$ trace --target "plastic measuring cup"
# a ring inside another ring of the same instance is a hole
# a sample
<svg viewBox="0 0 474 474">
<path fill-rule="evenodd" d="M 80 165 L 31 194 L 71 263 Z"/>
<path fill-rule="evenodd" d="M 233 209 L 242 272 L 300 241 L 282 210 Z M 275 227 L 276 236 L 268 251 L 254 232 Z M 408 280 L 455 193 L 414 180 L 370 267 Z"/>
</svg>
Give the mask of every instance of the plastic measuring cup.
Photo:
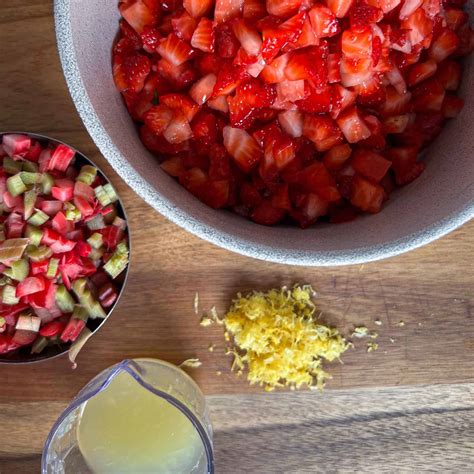
<svg viewBox="0 0 474 474">
<path fill-rule="evenodd" d="M 197 384 L 183 371 L 177 367 L 166 362 L 154 359 L 135 359 L 123 361 L 101 372 L 84 387 L 72 401 L 53 426 L 48 436 L 43 450 L 42 461 L 42 474 L 80 474 L 93 472 L 88 465 L 80 449 L 78 437 L 78 428 L 87 402 L 103 392 L 105 398 L 107 388 L 118 375 L 130 377 L 153 395 L 168 403 L 186 417 L 195 429 L 202 444 L 202 453 L 191 474 L 212 474 L 214 470 L 214 464 L 212 440 L 212 428 L 205 399 Z"/>
</svg>

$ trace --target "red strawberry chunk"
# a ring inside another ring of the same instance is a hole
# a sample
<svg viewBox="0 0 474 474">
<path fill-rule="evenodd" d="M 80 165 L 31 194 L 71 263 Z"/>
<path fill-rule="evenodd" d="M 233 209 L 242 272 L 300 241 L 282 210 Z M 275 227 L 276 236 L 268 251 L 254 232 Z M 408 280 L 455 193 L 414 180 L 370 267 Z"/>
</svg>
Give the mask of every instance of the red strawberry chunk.
<svg viewBox="0 0 474 474">
<path fill-rule="evenodd" d="M 422 42 L 428 38 L 432 35 L 433 26 L 433 22 L 426 14 L 423 8 L 420 7 L 405 19 L 401 21 L 401 28 L 409 31 L 409 38 L 412 45 L 416 45 Z"/>
<path fill-rule="evenodd" d="M 373 66 L 372 59 L 369 58 L 361 59 L 342 57 L 340 66 L 341 84 L 345 87 L 352 87 L 363 83 L 369 81 L 373 74 L 372 70 Z"/>
<path fill-rule="evenodd" d="M 129 2 L 122 2 L 119 7 L 122 16 L 127 22 L 130 25 L 134 28 L 137 33 L 141 34 L 146 26 L 154 24 L 157 20 L 157 11 L 150 9 L 144 0 L 133 0 Z"/>
<path fill-rule="evenodd" d="M 189 93 L 191 97 L 197 104 L 202 105 L 210 98 L 213 92 L 216 81 L 216 76 L 212 73 L 203 77 L 192 86 Z"/>
<path fill-rule="evenodd" d="M 352 6 L 354 2 L 354 0 L 326 0 L 327 6 L 330 8 L 337 18 L 341 18 L 345 17 Z"/>
<path fill-rule="evenodd" d="M 158 30 L 150 26 L 146 26 L 143 31 L 140 37 L 141 42 L 145 51 L 151 54 L 153 54 L 158 46 L 162 37 L 158 31 Z"/>
<path fill-rule="evenodd" d="M 139 93 L 143 88 L 147 77 L 150 71 L 151 67 L 149 58 L 143 55 L 137 54 L 132 56 L 128 56 L 122 60 L 116 61 L 114 63 L 113 74 L 115 83 L 119 91 L 129 91 L 133 93 Z"/>
<path fill-rule="evenodd" d="M 246 21 L 241 19 L 237 19 L 232 22 L 232 26 L 234 34 L 241 44 L 243 48 L 248 54 L 253 56 L 257 56 L 260 51 L 262 44 L 262 40 L 256 28 L 249 26 Z"/>
<path fill-rule="evenodd" d="M 175 66 L 178 66 L 189 60 L 193 53 L 192 48 L 184 41 L 180 39 L 173 32 L 166 37 L 166 39 L 162 40 L 157 48 L 157 52 L 165 59 Z"/>
<path fill-rule="evenodd" d="M 289 80 L 300 80 L 300 79 L 313 81 L 314 85 L 317 87 L 323 87 L 327 81 L 327 48 L 322 46 L 313 46 L 311 47 L 297 50 L 291 53 L 287 66 L 285 68 L 285 77 Z"/>
<path fill-rule="evenodd" d="M 199 107 L 195 102 L 188 97 L 182 94 L 167 94 L 159 97 L 160 104 L 165 106 L 171 109 L 174 113 L 178 113 L 183 114 L 188 121 L 191 121 L 194 116 L 198 111 Z"/>
<path fill-rule="evenodd" d="M 260 78 L 264 81 L 268 83 L 278 83 L 286 80 L 285 69 L 288 63 L 289 58 L 289 54 L 284 54 L 273 60 L 270 64 L 265 66 L 260 75 Z"/>
<path fill-rule="evenodd" d="M 287 17 L 297 12 L 303 0 L 266 0 L 266 8 L 269 14 L 281 17 Z"/>
<path fill-rule="evenodd" d="M 355 176 L 352 182 L 352 186 L 350 198 L 350 201 L 352 205 L 366 212 L 375 213 L 379 212 L 384 198 L 384 190 L 382 186 L 371 182 L 359 176 Z"/>
<path fill-rule="evenodd" d="M 464 11 L 460 9 L 456 8 L 446 8 L 444 12 L 445 17 L 448 28 L 455 32 L 464 24 L 468 23 L 469 19 L 469 15 Z"/>
<path fill-rule="evenodd" d="M 204 52 L 208 53 L 212 53 L 214 50 L 214 34 L 212 21 L 207 18 L 201 18 L 196 28 L 193 33 L 191 40 L 191 46 Z"/>
<path fill-rule="evenodd" d="M 258 20 L 262 18 L 266 15 L 266 11 L 265 0 L 244 0 L 243 11 L 243 18 L 253 22 Z"/>
<path fill-rule="evenodd" d="M 372 44 L 373 36 L 370 28 L 366 26 L 366 28 L 354 30 L 353 29 L 345 30 L 342 34 L 342 52 L 346 58 L 361 59 L 371 57 L 372 53 Z"/>
<path fill-rule="evenodd" d="M 188 42 L 190 41 L 196 28 L 197 24 L 197 20 L 191 16 L 188 12 L 184 11 L 178 16 L 174 16 L 171 21 L 172 27 L 176 36 L 181 39 Z"/>
<path fill-rule="evenodd" d="M 308 12 L 312 28 L 317 38 L 321 38 L 330 37 L 335 35 L 339 33 L 340 29 L 339 23 L 332 11 L 328 8 L 324 6 L 320 5 L 316 5 Z"/>
<path fill-rule="evenodd" d="M 244 172 L 248 172 L 257 164 L 261 157 L 262 152 L 255 139 L 244 130 L 227 126 L 224 128 L 223 133 L 224 145 L 228 153 L 233 157 L 237 164 Z"/>
<path fill-rule="evenodd" d="M 306 97 L 305 86 L 305 80 L 298 80 L 296 81 L 283 81 L 277 85 L 277 96 L 278 100 L 282 102 L 287 101 L 294 102 L 302 99 Z"/>
<path fill-rule="evenodd" d="M 284 112 L 283 112 L 278 115 L 278 121 L 281 126 L 283 130 L 291 136 L 295 138 L 301 137 L 303 130 L 303 116 L 301 112 L 297 110 L 289 110 Z"/>
<path fill-rule="evenodd" d="M 436 77 L 445 89 L 451 91 L 456 91 L 459 87 L 461 79 L 461 66 L 458 62 L 450 60 L 445 60 L 438 65 Z"/>
<path fill-rule="evenodd" d="M 213 4 L 213 0 L 183 0 L 183 5 L 185 9 L 191 17 L 195 18 L 199 18 L 204 16 L 209 13 L 211 9 Z"/>
<path fill-rule="evenodd" d="M 460 43 L 458 36 L 454 32 L 447 28 L 445 28 L 441 33 L 432 43 L 429 50 L 429 56 L 433 59 L 438 63 L 442 61 L 452 54 L 456 51 Z"/>
<path fill-rule="evenodd" d="M 358 29 L 364 29 L 369 26 L 382 20 L 383 16 L 383 12 L 380 8 L 366 4 L 361 3 L 354 6 L 350 11 L 350 23 L 351 29 L 357 30 Z"/>
<path fill-rule="evenodd" d="M 304 169 L 301 185 L 306 192 L 311 192 L 316 194 L 323 199 L 330 202 L 338 201 L 341 197 L 334 179 L 328 171 L 323 163 L 319 162 L 316 162 Z"/>
<path fill-rule="evenodd" d="M 215 5 L 214 15 L 214 19 L 216 23 L 222 23 L 227 21 L 233 18 L 240 16 L 243 9 L 244 0 L 216 0 Z"/>
<path fill-rule="evenodd" d="M 402 148 L 391 148 L 388 152 L 387 156 L 392 162 L 392 167 L 395 173 L 395 177 L 397 185 L 404 185 L 410 183 L 419 176 L 424 169 L 424 164 L 417 162 L 418 149 L 411 147 L 404 147 Z"/>
<path fill-rule="evenodd" d="M 445 95 L 445 91 L 440 82 L 433 78 L 423 82 L 413 88 L 413 106 L 415 112 L 422 112 L 441 111 L 442 106 Z"/>
<path fill-rule="evenodd" d="M 353 153 L 351 162 L 352 166 L 357 173 L 370 180 L 370 181 L 377 182 L 381 181 L 388 171 L 391 166 L 391 161 L 384 158 L 383 156 L 368 149 L 362 148 L 357 148 Z"/>
<path fill-rule="evenodd" d="M 355 143 L 368 138 L 371 134 L 370 130 L 367 126 L 364 121 L 361 117 L 356 107 L 351 108 L 342 112 L 338 117 L 336 121 L 344 136 L 349 143 Z"/>
<path fill-rule="evenodd" d="M 342 143 L 343 139 L 341 131 L 332 119 L 323 115 L 310 115 L 308 114 L 304 116 L 303 130 L 303 134 L 315 144 L 317 150 L 321 152 L 326 151 L 338 144 Z"/>
<path fill-rule="evenodd" d="M 341 61 L 341 55 L 338 53 L 332 53 L 328 55 L 327 65 L 328 69 L 328 81 L 331 85 L 331 83 L 336 83 L 341 81 L 340 65 Z"/>
<path fill-rule="evenodd" d="M 400 115 L 389 117 L 385 119 L 383 124 L 385 133 L 390 134 L 396 133 L 400 133 L 404 132 L 408 125 L 410 120 L 409 114 L 403 114 L 405 115 Z"/>
<path fill-rule="evenodd" d="M 316 113 L 326 113 L 330 112 L 333 104 L 332 88 L 329 85 L 322 89 L 316 89 L 308 84 L 305 84 L 305 93 L 306 97 L 302 100 L 299 100 L 297 103 L 298 108 L 303 112 Z"/>
<path fill-rule="evenodd" d="M 183 114 L 178 113 L 174 116 L 172 121 L 166 129 L 163 134 L 164 138 L 171 144 L 179 144 L 186 141 L 192 137 L 192 130 L 189 124 L 187 117 Z"/>
<path fill-rule="evenodd" d="M 381 108 L 381 114 L 384 116 L 400 115 L 409 111 L 409 104 L 412 96 L 411 92 L 407 92 L 403 94 L 399 94 L 393 87 L 390 86 L 386 88 L 386 99 Z"/>
<path fill-rule="evenodd" d="M 159 135 L 163 133 L 171 121 L 173 116 L 173 113 L 171 109 L 165 105 L 152 106 L 145 114 L 144 119 L 145 124 L 156 134 Z"/>
<path fill-rule="evenodd" d="M 271 201 L 262 201 L 253 211 L 251 215 L 251 219 L 255 222 L 259 224 L 266 225 L 272 225 L 276 224 L 282 220 L 285 215 L 285 211 L 281 209 L 276 208 L 272 205 Z"/>
<path fill-rule="evenodd" d="M 233 92 L 246 76 L 247 74 L 245 67 L 241 66 L 236 66 L 229 64 L 225 64 L 218 73 L 212 97 L 215 98 L 222 95 L 227 95 Z"/>
<path fill-rule="evenodd" d="M 323 158 L 323 162 L 326 167 L 331 170 L 337 170 L 341 168 L 347 161 L 350 157 L 352 152 L 352 148 L 347 144 L 341 144 L 335 146 L 326 152 Z"/>
<path fill-rule="evenodd" d="M 448 94 L 444 98 L 442 106 L 442 113 L 444 117 L 449 118 L 454 118 L 458 116 L 462 109 L 464 105 L 464 100 L 454 95 Z"/>
<path fill-rule="evenodd" d="M 429 78 L 435 74 L 437 69 L 437 63 L 432 58 L 423 63 L 417 63 L 410 67 L 408 78 L 408 83 L 411 87 Z"/>
</svg>

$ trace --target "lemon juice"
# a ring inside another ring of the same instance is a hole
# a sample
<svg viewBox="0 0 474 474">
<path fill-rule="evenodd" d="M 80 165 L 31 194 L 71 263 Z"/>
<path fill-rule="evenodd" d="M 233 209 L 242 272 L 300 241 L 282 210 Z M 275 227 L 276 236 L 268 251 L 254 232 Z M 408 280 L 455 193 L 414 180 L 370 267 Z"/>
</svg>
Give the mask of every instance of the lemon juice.
<svg viewBox="0 0 474 474">
<path fill-rule="evenodd" d="M 204 446 L 198 433 L 188 418 L 177 408 L 164 399 L 154 394 L 140 385 L 132 376 L 125 372 L 120 372 L 103 391 L 87 401 L 83 408 L 77 430 L 77 435 L 79 448 L 90 469 L 96 474 L 112 474 L 125 473 L 142 474 L 149 473 L 160 474 L 199 473 L 199 463 L 204 455 Z"/>
</svg>

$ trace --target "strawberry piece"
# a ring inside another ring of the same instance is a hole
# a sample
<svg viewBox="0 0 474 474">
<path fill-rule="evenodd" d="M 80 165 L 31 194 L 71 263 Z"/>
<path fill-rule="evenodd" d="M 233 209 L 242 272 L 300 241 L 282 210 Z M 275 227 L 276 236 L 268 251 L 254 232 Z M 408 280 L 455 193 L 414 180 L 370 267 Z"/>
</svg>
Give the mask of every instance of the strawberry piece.
<svg viewBox="0 0 474 474">
<path fill-rule="evenodd" d="M 408 17 L 413 13 L 423 4 L 423 0 L 405 0 L 400 11 L 399 16 L 400 20 L 402 20 Z"/>
<path fill-rule="evenodd" d="M 281 209 L 275 208 L 269 200 L 261 202 L 253 211 L 251 214 L 251 219 L 255 222 L 262 225 L 272 225 L 276 224 L 282 220 L 285 215 L 285 211 Z"/>
<path fill-rule="evenodd" d="M 213 113 L 207 111 L 203 111 L 195 116 L 191 124 L 194 140 L 198 141 L 206 145 L 210 145 L 216 142 L 217 140 L 218 131 L 216 118 Z"/>
<path fill-rule="evenodd" d="M 350 11 L 350 23 L 351 29 L 356 30 L 360 29 L 363 30 L 367 27 L 371 26 L 375 23 L 378 23 L 383 17 L 383 12 L 380 8 L 366 4 L 362 3 L 354 6 Z"/>
<path fill-rule="evenodd" d="M 189 94 L 191 97 L 197 104 L 202 105 L 209 99 L 213 92 L 216 81 L 216 76 L 212 73 L 203 77 L 192 86 L 189 92 Z"/>
<path fill-rule="evenodd" d="M 338 117 L 336 121 L 344 136 L 349 143 L 355 143 L 361 140 L 368 138 L 371 134 L 370 130 L 367 126 L 364 121 L 361 117 L 356 107 L 353 107 L 349 109 L 342 112 Z"/>
<path fill-rule="evenodd" d="M 408 78 L 408 83 L 411 87 L 431 77 L 436 73 L 437 67 L 437 63 L 432 59 L 430 59 L 425 62 L 415 64 L 410 67 Z"/>
<path fill-rule="evenodd" d="M 225 207 L 228 203 L 230 194 L 230 185 L 229 180 L 216 180 L 214 181 L 210 180 L 206 185 L 201 194 L 200 198 L 204 203 L 213 208 L 216 209 Z"/>
<path fill-rule="evenodd" d="M 410 31 L 408 30 L 391 28 L 389 34 L 389 45 L 391 49 L 402 52 L 402 53 L 409 54 L 413 51 L 413 47 L 412 43 L 410 39 Z"/>
<path fill-rule="evenodd" d="M 457 90 L 459 87 L 461 79 L 461 66 L 458 62 L 450 60 L 445 60 L 438 65 L 436 77 L 438 80 L 446 90 L 453 91 Z"/>
<path fill-rule="evenodd" d="M 139 93 L 143 88 L 147 77 L 151 68 L 150 60 L 146 56 L 138 54 L 126 57 L 122 60 L 114 61 L 113 72 L 114 80 L 117 88 L 121 92 L 126 90 L 135 93 Z"/>
<path fill-rule="evenodd" d="M 424 9 L 420 7 L 416 10 L 410 15 L 406 18 L 401 21 L 400 25 L 402 29 L 409 31 L 409 37 L 410 41 L 413 46 L 425 41 L 431 41 L 430 36 L 432 35 L 433 27 L 433 22 L 425 13 Z"/>
<path fill-rule="evenodd" d="M 395 175 L 396 184 L 400 186 L 405 185 L 411 182 L 419 176 L 425 168 L 424 163 L 417 162 L 418 149 L 411 147 L 403 147 L 401 148 L 392 148 L 388 150 L 387 157 L 392 161 L 392 165 Z"/>
<path fill-rule="evenodd" d="M 178 38 L 188 42 L 190 42 L 197 25 L 197 20 L 190 15 L 186 10 L 177 16 L 174 16 L 171 20 L 172 27 L 174 32 Z"/>
<path fill-rule="evenodd" d="M 410 118 L 408 114 L 403 114 L 405 115 L 400 115 L 389 117 L 384 120 L 383 127 L 386 134 L 403 133 L 407 127 L 409 123 Z"/>
<path fill-rule="evenodd" d="M 233 92 L 246 76 L 247 74 L 245 67 L 241 66 L 236 66 L 229 64 L 225 64 L 220 70 L 217 75 L 216 83 L 214 89 L 212 97 L 214 98 L 218 97 L 222 95 L 227 95 Z"/>
<path fill-rule="evenodd" d="M 244 0 L 243 9 L 243 18 L 249 21 L 254 22 L 263 18 L 266 14 L 265 0 Z"/>
<path fill-rule="evenodd" d="M 328 8 L 324 6 L 320 5 L 315 5 L 308 13 L 310 20 L 312 28 L 317 38 L 322 38 L 334 36 L 340 32 L 340 28 L 339 23 L 332 11 Z"/>
<path fill-rule="evenodd" d="M 373 182 L 377 182 L 381 181 L 391 167 L 391 161 L 384 158 L 383 156 L 368 149 L 362 148 L 358 148 L 353 152 L 351 164 L 355 171 L 359 174 Z"/>
<path fill-rule="evenodd" d="M 323 158 L 323 162 L 326 167 L 331 170 L 340 170 L 350 157 L 352 152 L 352 148 L 347 144 L 341 144 L 333 147 L 328 151 L 325 154 Z"/>
<path fill-rule="evenodd" d="M 447 28 L 444 28 L 437 38 L 433 41 L 428 52 L 430 58 L 434 59 L 438 63 L 442 61 L 452 54 L 456 51 L 460 43 L 458 36 L 454 32 Z"/>
<path fill-rule="evenodd" d="M 156 28 L 150 27 L 151 26 L 146 26 L 143 31 L 140 37 L 143 49 L 148 53 L 153 54 L 158 46 L 162 37 Z"/>
<path fill-rule="evenodd" d="M 291 210 L 291 204 L 289 194 L 288 183 L 281 183 L 277 185 L 277 186 L 271 198 L 271 203 L 273 207 L 287 211 Z"/>
<path fill-rule="evenodd" d="M 250 183 L 245 182 L 241 184 L 240 193 L 240 199 L 243 205 L 249 208 L 253 208 L 258 206 L 263 200 L 259 192 L 255 186 Z"/>
<path fill-rule="evenodd" d="M 119 7 L 121 15 L 127 22 L 137 33 L 141 34 L 146 26 L 152 26 L 158 21 L 158 10 L 150 9 L 146 2 L 143 0 L 135 0 L 133 1 L 121 3 Z"/>
<path fill-rule="evenodd" d="M 350 29 L 343 31 L 341 43 L 342 54 L 347 58 L 356 59 L 362 59 L 371 57 L 372 53 L 372 45 L 373 35 L 370 27 L 360 28 L 356 30 Z"/>
<path fill-rule="evenodd" d="M 399 94 L 393 87 L 390 86 L 386 88 L 386 99 L 381 108 L 380 111 L 383 116 L 387 116 L 400 115 L 405 113 L 409 111 L 409 104 L 412 96 L 411 92 L 407 92 L 403 94 Z"/>
<path fill-rule="evenodd" d="M 159 106 L 154 106 L 148 110 L 144 116 L 144 122 L 155 134 L 160 135 L 162 134 L 170 123 L 173 116 L 173 113 L 171 109 L 165 105 L 157 105 Z"/>
<path fill-rule="evenodd" d="M 165 59 L 175 66 L 178 66 L 189 60 L 193 53 L 192 48 L 184 41 L 178 38 L 177 34 L 170 33 L 160 44 L 157 48 L 157 52 Z"/>
<path fill-rule="evenodd" d="M 455 8 L 446 8 L 444 12 L 447 27 L 453 31 L 456 31 L 464 24 L 468 23 L 469 19 L 469 15 L 461 9 Z"/>
<path fill-rule="evenodd" d="M 287 17 L 297 12 L 303 0 L 266 0 L 266 7 L 267 11 L 270 15 L 274 15 L 280 17 Z"/>
<path fill-rule="evenodd" d="M 125 20 L 120 20 L 119 25 L 120 31 L 122 36 L 130 41 L 134 50 L 138 50 L 142 48 L 143 44 L 142 45 L 141 35 L 136 32 L 135 29 L 130 26 Z"/>
<path fill-rule="evenodd" d="M 327 47 L 321 46 L 313 46 L 307 48 L 301 49 L 291 52 L 287 66 L 285 68 L 285 77 L 289 80 L 300 80 L 300 79 L 313 81 L 315 87 L 323 87 L 327 81 Z"/>
<path fill-rule="evenodd" d="M 284 81 L 286 77 L 285 74 L 285 69 L 288 63 L 289 58 L 289 54 L 283 54 L 274 60 L 269 64 L 265 66 L 260 75 L 260 78 L 264 81 L 268 83 L 278 83 Z"/>
<path fill-rule="evenodd" d="M 293 102 L 306 98 L 305 85 L 305 80 L 298 80 L 296 81 L 283 81 L 278 84 L 276 89 L 277 93 L 277 99 L 282 102 L 288 101 Z"/>
<path fill-rule="evenodd" d="M 183 162 L 183 158 L 180 156 L 176 156 L 169 158 L 162 162 L 160 166 L 165 172 L 171 176 L 178 178 L 183 175 L 186 170 Z"/>
<path fill-rule="evenodd" d="M 373 66 L 372 59 L 369 58 L 361 59 L 342 57 L 340 66 L 341 84 L 345 87 L 352 87 L 361 84 L 370 80 L 373 74 L 372 70 Z"/>
<path fill-rule="evenodd" d="M 337 118 L 341 112 L 347 108 L 355 103 L 357 95 L 358 93 L 345 88 L 338 84 L 332 87 L 332 93 L 330 105 L 331 105 L 331 115 L 333 118 Z"/>
<path fill-rule="evenodd" d="M 243 8 L 244 0 L 216 0 L 215 5 L 214 15 L 214 19 L 217 24 L 225 22 L 241 15 Z"/>
<path fill-rule="evenodd" d="M 190 16 L 197 19 L 207 15 L 210 11 L 214 2 L 211 0 L 183 0 L 183 6 L 187 12 Z"/>
<path fill-rule="evenodd" d="M 291 136 L 295 138 L 301 137 L 303 133 L 303 116 L 300 111 L 296 110 L 289 110 L 284 112 L 283 112 L 278 115 L 278 121 L 281 126 L 283 130 Z"/>
<path fill-rule="evenodd" d="M 458 116 L 462 109 L 464 105 L 464 100 L 454 95 L 447 94 L 443 101 L 441 112 L 445 118 L 454 118 Z"/>
<path fill-rule="evenodd" d="M 326 0 L 327 5 L 332 11 L 337 18 L 341 18 L 345 17 L 352 6 L 354 0 Z"/>
<path fill-rule="evenodd" d="M 204 52 L 209 53 L 214 52 L 214 34 L 212 21 L 207 18 L 201 18 L 196 28 L 193 33 L 191 40 L 191 46 Z"/>
<path fill-rule="evenodd" d="M 174 144 L 179 144 L 188 140 L 193 136 L 191 127 L 190 127 L 187 116 L 183 113 L 178 113 L 174 115 L 173 119 L 168 126 L 164 132 L 163 136 L 169 143 Z"/>
<path fill-rule="evenodd" d="M 341 55 L 338 53 L 332 53 L 328 55 L 327 65 L 328 71 L 328 83 L 332 84 L 333 83 L 341 82 L 341 75 L 340 71 Z"/>
<path fill-rule="evenodd" d="M 292 49 L 296 49 L 319 44 L 319 40 L 315 34 L 311 25 L 310 19 L 306 16 L 300 33 L 296 41 L 288 42 L 287 46 Z"/>
<path fill-rule="evenodd" d="M 318 217 L 326 215 L 328 211 L 328 202 L 320 198 L 317 194 L 311 193 L 303 194 L 301 205 L 298 209 L 289 211 L 291 218 L 297 222 L 301 228 L 305 229 L 317 221 Z"/>
<path fill-rule="evenodd" d="M 250 55 L 255 56 L 259 53 L 262 45 L 262 40 L 256 29 L 248 25 L 246 21 L 241 19 L 235 19 L 232 23 L 233 32 L 245 51 Z"/>
<path fill-rule="evenodd" d="M 227 151 L 234 159 L 241 170 L 245 172 L 248 172 L 257 164 L 261 157 L 262 153 L 260 148 L 254 138 L 244 130 L 227 126 L 223 130 L 224 145 Z"/>
<path fill-rule="evenodd" d="M 455 53 L 456 56 L 465 56 L 471 53 L 474 49 L 474 31 L 470 27 L 467 22 L 459 27 L 456 33 L 459 39 L 459 45 Z"/>
<path fill-rule="evenodd" d="M 151 131 L 146 125 L 145 125 L 140 128 L 139 132 L 141 140 L 144 145 L 148 150 L 157 155 L 168 154 L 176 154 L 189 149 L 189 145 L 186 141 L 178 144 L 171 144 L 162 136 L 158 136 Z"/>
<path fill-rule="evenodd" d="M 305 95 L 306 97 L 302 100 L 297 101 L 297 105 L 300 110 L 304 112 L 313 113 L 327 113 L 331 111 L 332 103 L 332 91 L 331 87 L 327 86 L 323 88 L 318 90 L 306 83 L 305 88 Z"/>
<path fill-rule="evenodd" d="M 214 99 L 208 100 L 207 104 L 210 108 L 226 114 L 229 112 L 229 109 L 226 97 L 222 95 Z"/>
<path fill-rule="evenodd" d="M 384 198 L 384 190 L 382 186 L 371 182 L 357 175 L 352 179 L 352 185 L 350 199 L 352 205 L 366 212 L 375 213 L 379 212 Z"/>
<path fill-rule="evenodd" d="M 423 82 L 414 87 L 412 91 L 413 95 L 413 108 L 415 112 L 424 112 L 441 111 L 442 106 L 445 95 L 445 91 L 441 83 L 434 78 Z"/>
<path fill-rule="evenodd" d="M 316 193 L 318 196 L 327 201 L 332 202 L 338 201 L 341 197 L 334 179 L 328 171 L 323 163 L 316 161 L 301 172 L 302 175 L 301 182 L 302 189 L 307 192 Z"/>
<path fill-rule="evenodd" d="M 188 63 L 184 63 L 179 66 L 174 65 L 162 57 L 157 64 L 157 68 L 160 75 L 172 84 L 176 90 L 184 89 L 197 79 L 198 75 L 196 69 Z"/>
<path fill-rule="evenodd" d="M 178 113 L 183 114 L 187 121 L 191 121 L 199 109 L 199 106 L 188 97 L 182 94 L 167 94 L 159 97 L 160 104 L 172 109 L 174 113 Z"/>
<path fill-rule="evenodd" d="M 303 134 L 315 144 L 317 150 L 321 152 L 326 151 L 342 142 L 343 138 L 341 131 L 333 120 L 329 117 L 322 115 L 310 115 L 308 114 L 304 116 L 303 130 Z"/>
</svg>

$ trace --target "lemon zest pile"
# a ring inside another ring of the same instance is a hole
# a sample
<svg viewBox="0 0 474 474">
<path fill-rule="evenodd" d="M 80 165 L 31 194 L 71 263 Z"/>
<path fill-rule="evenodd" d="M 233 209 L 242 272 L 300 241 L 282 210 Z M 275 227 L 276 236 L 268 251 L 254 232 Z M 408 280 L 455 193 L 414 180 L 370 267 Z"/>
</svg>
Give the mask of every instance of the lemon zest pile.
<svg viewBox="0 0 474 474">
<path fill-rule="evenodd" d="M 248 381 L 252 384 L 259 384 L 269 391 L 277 387 L 300 388 L 304 386 L 311 388 L 323 388 L 325 382 L 330 376 L 322 367 L 323 360 L 332 361 L 339 358 L 349 346 L 338 330 L 316 322 L 315 314 L 316 308 L 312 300 L 314 292 L 309 285 L 291 288 L 273 289 L 265 293 L 255 291 L 245 297 L 238 293 L 224 319 L 225 330 L 233 336 L 234 349 L 230 351 L 234 356 L 232 370 L 240 373 L 246 367 Z"/>
</svg>

